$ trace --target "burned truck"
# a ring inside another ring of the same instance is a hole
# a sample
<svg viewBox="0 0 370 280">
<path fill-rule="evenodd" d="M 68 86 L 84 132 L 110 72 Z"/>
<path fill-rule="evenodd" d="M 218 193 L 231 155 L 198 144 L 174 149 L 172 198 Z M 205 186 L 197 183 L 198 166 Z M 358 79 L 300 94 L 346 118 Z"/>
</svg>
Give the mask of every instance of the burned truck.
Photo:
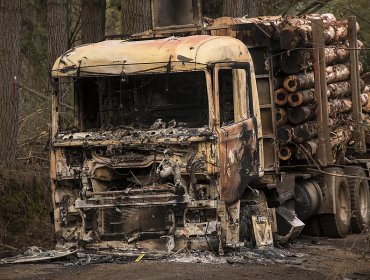
<svg viewBox="0 0 370 280">
<path fill-rule="evenodd" d="M 78 242 L 91 246 L 110 244 L 116 248 L 146 248 L 172 251 L 183 248 L 216 250 L 222 252 L 224 248 L 244 245 L 261 247 L 272 246 L 274 240 L 289 240 L 297 236 L 305 226 L 315 233 L 335 237 L 342 237 L 349 233 L 351 223 L 353 232 L 367 229 L 369 218 L 369 189 L 367 181 L 368 154 L 356 145 L 365 134 L 360 132 L 353 141 L 356 148 L 345 150 L 343 154 L 332 156 L 333 148 L 339 151 L 338 147 L 325 140 L 325 133 L 333 133 L 324 113 L 328 105 L 326 86 L 325 72 L 325 58 L 320 59 L 324 46 L 318 43 L 314 51 L 316 61 L 324 64 L 315 68 L 316 111 L 307 118 L 315 128 L 300 131 L 312 132 L 305 143 L 293 142 L 290 137 L 296 126 L 288 125 L 279 126 L 283 108 L 275 106 L 274 84 L 280 82 L 273 60 L 287 52 L 276 55 L 271 37 L 258 21 L 238 21 L 226 22 L 223 18 L 220 25 L 172 30 L 158 29 L 150 39 L 150 32 L 122 40 L 110 40 L 76 47 L 63 54 L 55 63 L 52 73 L 54 81 L 51 153 L 51 184 L 53 196 L 55 228 L 58 239 L 61 243 Z M 59 95 L 65 80 L 73 81 L 74 97 L 74 120 L 68 129 L 61 129 L 59 122 Z M 353 85 L 357 85 L 358 57 L 351 54 Z M 292 147 L 303 153 L 303 158 L 292 159 Z M 362 102 L 351 105 L 354 112 L 356 105 L 361 110 Z M 170 36 L 178 33 L 190 35 L 179 37 Z M 270 18 L 264 27 L 273 25 Z M 348 144 L 346 136 L 342 142 L 338 142 Z"/>
<path fill-rule="evenodd" d="M 237 39 L 226 37 L 191 36 L 180 38 L 173 37 L 157 40 L 131 41 L 113 40 L 74 48 L 59 58 L 54 65 L 53 77 L 60 79 L 67 77 L 74 79 L 75 101 L 75 131 L 58 131 L 58 120 L 57 89 L 54 96 L 51 168 L 56 232 L 63 241 L 82 240 L 121 240 L 122 244 L 153 248 L 179 248 L 185 244 L 193 248 L 221 248 L 227 244 L 237 244 L 244 239 L 251 243 L 255 242 L 247 224 L 253 223 L 256 231 L 260 230 L 259 244 L 272 244 L 272 213 L 268 210 L 264 194 L 248 186 L 253 181 L 263 176 L 263 150 L 260 140 L 261 128 L 258 98 L 252 60 L 245 45 Z"/>
</svg>

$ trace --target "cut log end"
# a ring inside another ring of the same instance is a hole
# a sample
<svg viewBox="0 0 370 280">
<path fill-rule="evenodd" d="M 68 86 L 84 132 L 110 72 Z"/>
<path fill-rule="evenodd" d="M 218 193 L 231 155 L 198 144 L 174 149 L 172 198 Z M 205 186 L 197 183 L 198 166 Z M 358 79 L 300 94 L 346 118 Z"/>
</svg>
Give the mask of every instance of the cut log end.
<svg viewBox="0 0 370 280">
<path fill-rule="evenodd" d="M 297 51 L 285 52 L 279 56 L 280 60 L 279 59 L 279 64 L 284 73 L 289 74 L 294 74 L 300 72 L 303 68 L 308 66 L 310 62 L 311 58 L 311 55 L 309 51 L 303 51 L 299 50 Z"/>
<path fill-rule="evenodd" d="M 291 75 L 286 78 L 283 83 L 285 89 L 289 91 L 290 92 L 296 92 L 298 87 L 298 81 L 297 76 L 293 75 Z"/>
<path fill-rule="evenodd" d="M 286 161 L 290 159 L 292 157 L 293 153 L 292 149 L 290 147 L 286 146 L 281 146 L 279 150 L 279 158 L 284 161 Z"/>
<path fill-rule="evenodd" d="M 288 111 L 288 119 L 290 123 L 294 124 L 298 124 L 302 123 L 311 119 L 315 114 L 314 106 L 300 106 Z"/>
<path fill-rule="evenodd" d="M 304 100 L 303 94 L 301 92 L 297 92 L 289 95 L 288 98 L 289 105 L 293 107 L 297 107 L 303 104 Z"/>
<path fill-rule="evenodd" d="M 280 126 L 279 128 L 278 126 L 277 133 L 278 139 L 282 141 L 286 141 L 288 142 L 292 140 L 292 138 L 291 127 L 287 126 Z"/>
<path fill-rule="evenodd" d="M 299 160 L 306 160 L 316 154 L 318 150 L 318 140 L 316 139 L 315 139 L 308 141 L 298 146 L 296 151 L 295 153 L 295 157 Z"/>
<path fill-rule="evenodd" d="M 286 124 L 287 120 L 287 114 L 285 109 L 281 108 L 277 108 L 276 113 L 276 122 L 278 126 L 280 126 Z"/>
<path fill-rule="evenodd" d="M 274 95 L 274 99 L 276 104 L 280 106 L 282 106 L 288 103 L 288 94 L 287 90 L 283 88 L 278 88 L 280 89 L 275 90 Z"/>
</svg>

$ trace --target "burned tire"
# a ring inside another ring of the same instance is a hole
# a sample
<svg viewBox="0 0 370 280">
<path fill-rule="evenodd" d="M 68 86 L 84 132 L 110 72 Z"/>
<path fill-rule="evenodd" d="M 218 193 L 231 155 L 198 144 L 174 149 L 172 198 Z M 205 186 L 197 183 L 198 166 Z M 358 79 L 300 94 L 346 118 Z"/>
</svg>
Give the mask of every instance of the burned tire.
<svg viewBox="0 0 370 280">
<path fill-rule="evenodd" d="M 369 185 L 367 180 L 363 179 L 351 178 L 347 179 L 350 192 L 351 208 L 351 230 L 355 233 L 359 233 L 365 230 L 369 225 L 369 221 L 370 220 L 369 213 L 370 208 L 369 189 Z M 347 175 L 363 177 L 367 177 L 365 171 L 361 167 L 357 166 L 352 166 L 344 168 L 344 170 Z"/>
<path fill-rule="evenodd" d="M 334 192 L 333 194 L 335 202 L 335 209 L 336 213 L 330 214 L 322 214 L 319 216 L 320 224 L 323 235 L 328 237 L 343 238 L 348 234 L 350 227 L 351 213 L 350 196 L 348 184 L 346 178 L 342 177 L 326 175 L 324 182 L 326 186 L 324 187 L 329 191 L 333 183 L 334 185 Z M 324 171 L 331 173 L 340 175 L 344 175 L 344 171 L 340 168 L 328 168 Z"/>
<path fill-rule="evenodd" d="M 304 235 L 315 237 L 319 237 L 322 236 L 322 235 L 319 218 L 316 214 L 315 216 L 311 217 L 306 221 L 305 222 L 305 226 L 302 232 L 303 236 Z"/>
</svg>

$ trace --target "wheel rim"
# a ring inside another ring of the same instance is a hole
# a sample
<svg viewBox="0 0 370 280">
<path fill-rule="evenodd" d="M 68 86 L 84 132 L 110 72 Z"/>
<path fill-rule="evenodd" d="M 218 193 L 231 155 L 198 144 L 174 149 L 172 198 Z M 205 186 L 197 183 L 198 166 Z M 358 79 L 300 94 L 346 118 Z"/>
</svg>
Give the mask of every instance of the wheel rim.
<svg viewBox="0 0 370 280">
<path fill-rule="evenodd" d="M 344 187 L 341 187 L 339 191 L 339 216 L 342 222 L 347 225 L 349 224 L 349 214 L 348 216 L 350 206 L 349 205 L 349 200 Z"/>
<path fill-rule="evenodd" d="M 360 214 L 363 220 L 366 221 L 367 221 L 368 209 L 368 199 L 365 185 L 361 182 L 359 186 L 359 200 Z"/>
</svg>

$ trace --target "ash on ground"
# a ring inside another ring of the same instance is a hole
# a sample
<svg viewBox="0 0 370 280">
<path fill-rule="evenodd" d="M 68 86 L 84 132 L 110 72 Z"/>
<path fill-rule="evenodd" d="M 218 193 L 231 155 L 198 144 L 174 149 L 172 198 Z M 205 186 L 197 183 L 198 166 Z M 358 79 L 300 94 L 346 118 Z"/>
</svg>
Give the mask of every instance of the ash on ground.
<svg viewBox="0 0 370 280">
<path fill-rule="evenodd" d="M 38 263 L 46 262 L 50 262 L 62 264 L 66 267 L 80 266 L 103 263 L 126 263 L 131 262 L 154 261 L 168 262 L 187 263 L 220 264 L 233 264 L 237 265 L 250 264 L 259 264 L 263 265 L 274 264 L 290 264 L 299 265 L 306 261 L 307 254 L 298 253 L 292 252 L 286 249 L 273 248 L 263 249 L 252 249 L 244 247 L 229 250 L 222 255 L 209 251 L 198 251 L 183 249 L 176 252 L 169 252 L 137 250 L 126 251 L 117 249 L 89 250 L 76 250 L 72 249 L 56 251 L 57 250 L 43 250 L 32 246 L 30 249 L 21 254 L 14 257 L 0 260 L 0 264 Z"/>
</svg>

